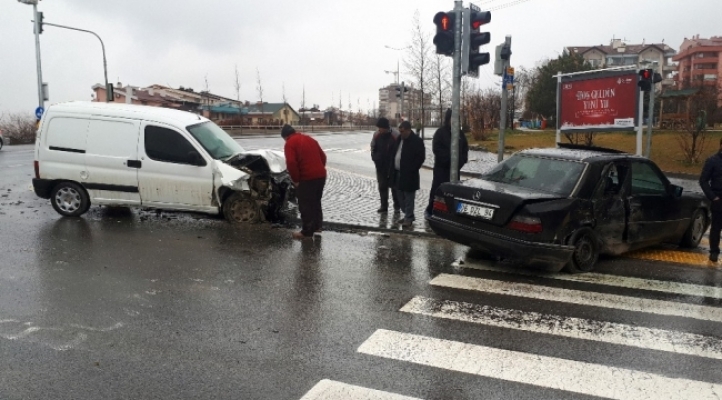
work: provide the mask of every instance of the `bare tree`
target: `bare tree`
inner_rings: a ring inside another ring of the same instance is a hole
[[[420,13],[418,9],[414,13],[412,20],[412,37],[410,46],[408,48],[408,56],[404,60],[404,65],[408,72],[413,78],[421,93],[420,102],[420,113],[421,131],[420,136],[424,139],[424,127],[426,124],[426,93],[428,89],[432,66],[430,58],[430,45],[431,41],[429,35],[421,24],[420,19]]]
[[[678,133],[677,140],[685,157],[685,161],[689,163],[696,164],[702,160],[702,156],[710,138],[706,130],[708,117],[712,116],[717,113],[718,90],[714,87],[701,85],[697,93],[693,95],[688,102],[687,115],[688,120],[682,131]]]
[[[431,71],[432,69],[431,83],[433,86],[434,100],[438,109],[439,124],[443,123],[444,110],[447,106],[451,87],[449,74],[450,70],[449,62],[445,56],[437,54],[431,58]]]
[[[206,98],[206,103],[209,108],[210,106],[210,98],[209,85],[207,72],[206,75],[204,77],[204,95]]]
[[[288,103],[287,102],[287,99],[285,89],[285,82],[283,82],[282,85],[282,99],[284,104]]]
[[[260,106],[261,118],[263,118],[264,111],[263,106],[263,90],[261,78],[259,69],[257,67],[257,91],[259,98],[260,102]]]
[[[0,129],[8,143],[25,144],[32,143],[35,141],[36,133],[36,117],[30,114],[12,113],[4,115],[0,115]]]
[[[240,104],[240,95],[241,85],[238,68],[237,63],[235,66],[235,82],[234,86],[236,91],[237,99],[238,100]]]

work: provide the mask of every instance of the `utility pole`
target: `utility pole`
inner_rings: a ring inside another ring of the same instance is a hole
[[[33,7],[33,16],[35,40],[36,60],[38,95],[38,106],[44,109],[45,97],[43,91],[43,86],[40,50],[40,42],[39,37],[42,27],[42,13],[39,13],[37,9],[37,4],[39,0],[18,0],[20,3],[32,5]]]

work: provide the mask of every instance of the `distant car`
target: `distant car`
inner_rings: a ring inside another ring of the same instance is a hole
[[[701,192],[683,192],[682,188],[671,183],[653,162],[645,158],[609,149],[561,144],[559,148],[531,149],[516,153],[479,178],[442,184],[436,193],[432,214],[428,219],[430,227],[440,236],[471,247],[492,256],[521,261],[529,265],[572,272],[592,271],[600,254],[618,254],[656,244],[667,242],[690,248],[697,247],[711,220],[709,202]]]

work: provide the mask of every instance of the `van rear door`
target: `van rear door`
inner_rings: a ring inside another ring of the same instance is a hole
[[[87,139],[86,161],[87,177],[82,183],[88,192],[92,203],[112,205],[140,205],[140,196],[138,186],[138,170],[136,166],[138,159],[138,141],[140,125],[140,121],[136,120],[106,117],[93,117],[90,122]]]

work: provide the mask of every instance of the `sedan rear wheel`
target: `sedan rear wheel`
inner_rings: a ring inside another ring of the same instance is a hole
[[[588,272],[593,270],[599,256],[599,244],[596,236],[590,228],[582,228],[574,233],[568,243],[574,246],[574,251],[570,260],[565,267],[565,270],[571,273]]]
[[[243,193],[235,192],[224,201],[223,206],[223,213],[225,218],[230,222],[236,224],[252,223],[260,221],[261,211],[254,201],[250,197]]]
[[[680,246],[688,248],[697,248],[707,228],[707,219],[703,210],[699,209],[695,211],[690,224],[680,244]]]

